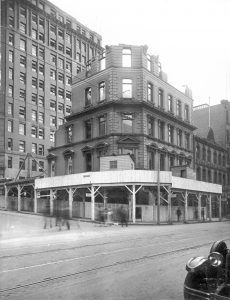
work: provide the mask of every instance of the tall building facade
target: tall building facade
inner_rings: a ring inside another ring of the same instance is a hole
[[[20,170],[20,177],[37,176],[46,166],[47,149],[54,145],[55,130],[64,123],[65,117],[71,113],[72,99],[71,90],[72,78],[86,68],[86,62],[102,52],[101,41],[101,36],[80,23],[74,18],[64,12],[47,0],[9,0],[1,2],[1,49],[0,114],[0,178],[15,178]],[[25,159],[28,153],[32,153],[32,159]]]
[[[150,56],[147,52],[147,46],[118,45],[107,47],[103,55],[99,58],[95,58],[87,68],[87,70],[80,73],[73,80],[73,96],[72,114],[67,117],[67,121],[56,133],[55,147],[50,149],[49,159],[49,174],[54,175],[62,175],[66,174],[100,170],[100,157],[106,155],[117,155],[130,154],[135,164],[135,169],[170,170],[172,166],[181,165],[190,165],[192,161],[193,147],[192,133],[195,128],[191,123],[192,99],[169,84],[166,75],[162,70],[157,56]]]

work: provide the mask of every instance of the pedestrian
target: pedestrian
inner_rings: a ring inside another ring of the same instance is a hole
[[[205,212],[203,207],[201,211],[202,221],[205,222]]]
[[[49,204],[46,204],[43,215],[44,217],[44,224],[43,228],[46,229],[47,227],[48,224],[51,229],[52,227],[52,219],[50,215],[50,208]]]
[[[69,215],[68,201],[67,201],[63,203],[62,212],[62,224],[63,226],[66,225],[67,229],[70,230]]]
[[[178,207],[176,212],[177,214],[177,221],[179,222],[180,221],[181,211],[179,207]]]
[[[127,218],[128,220],[127,215],[127,213],[124,207],[122,206],[120,210],[120,217],[122,228],[124,224],[125,225],[127,226],[125,227],[128,227],[128,223]]]

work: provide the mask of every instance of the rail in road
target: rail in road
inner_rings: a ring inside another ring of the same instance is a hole
[[[118,236],[115,241],[111,240],[72,246],[63,245],[60,250],[60,244],[57,244],[58,248],[53,245],[53,249],[35,249],[32,247],[25,249],[23,253],[18,253],[4,254],[0,256],[0,265],[10,266],[5,269],[0,269],[0,277],[2,281],[5,277],[4,284],[0,290],[1,295],[3,296],[10,292],[30,288],[41,285],[76,277],[83,274],[85,275],[97,271],[108,269],[112,269],[118,266],[125,265],[158,259],[165,256],[176,254],[180,254],[187,251],[204,247],[209,246],[214,242],[210,240],[204,230],[203,235],[202,242],[198,242],[194,237],[187,234],[180,233],[175,236],[171,233],[152,237],[151,243],[150,236],[146,237],[140,235],[130,238],[128,232],[120,238]],[[87,262],[82,269],[74,271],[64,271],[57,275],[53,275],[45,273],[40,275],[41,278],[35,280],[25,277],[24,282],[12,284],[8,279],[12,276],[21,272],[29,272],[29,273],[53,266],[62,266],[68,264],[73,264],[73,262]],[[37,256],[41,261],[37,263],[31,263],[21,267],[21,261],[36,261]],[[229,236],[218,235],[219,238],[229,241]],[[8,263],[13,260],[16,260],[16,265],[11,267]],[[96,259],[97,263],[88,264],[88,260]],[[83,255],[79,252],[84,251]],[[76,252],[80,253],[76,256]],[[194,255],[197,253],[194,250]],[[7,251],[11,249],[4,249]],[[17,265],[18,260],[19,265]]]

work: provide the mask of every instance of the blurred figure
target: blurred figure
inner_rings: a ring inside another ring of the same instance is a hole
[[[61,212],[62,212],[61,214],[62,220],[61,222],[63,226],[66,225],[67,229],[70,230],[69,216],[69,212],[68,201],[64,201],[66,202],[63,202],[63,204]],[[60,226],[59,229],[60,231]]]
[[[179,222],[180,221],[181,211],[179,206],[176,212],[177,214],[177,221]]]
[[[50,202],[48,202],[45,207],[45,210],[43,214],[44,218],[44,227],[42,228],[46,229],[48,225],[51,229],[52,227],[52,219],[50,215],[50,207],[48,203]]]
[[[124,226],[122,225],[126,225],[127,228],[128,224],[128,219],[127,212],[123,206],[121,206],[120,213],[120,219],[122,227]]]

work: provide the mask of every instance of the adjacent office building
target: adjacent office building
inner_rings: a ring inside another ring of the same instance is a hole
[[[47,168],[46,161],[47,149],[54,145],[55,131],[59,126],[64,124],[65,117],[71,113],[72,100],[71,87],[73,77],[86,68],[86,62],[102,52],[101,36],[80,23],[74,18],[64,12],[47,0],[8,0],[1,2],[1,47],[0,62],[1,68],[0,89],[0,178],[16,178],[20,179],[30,176],[37,176]]]

